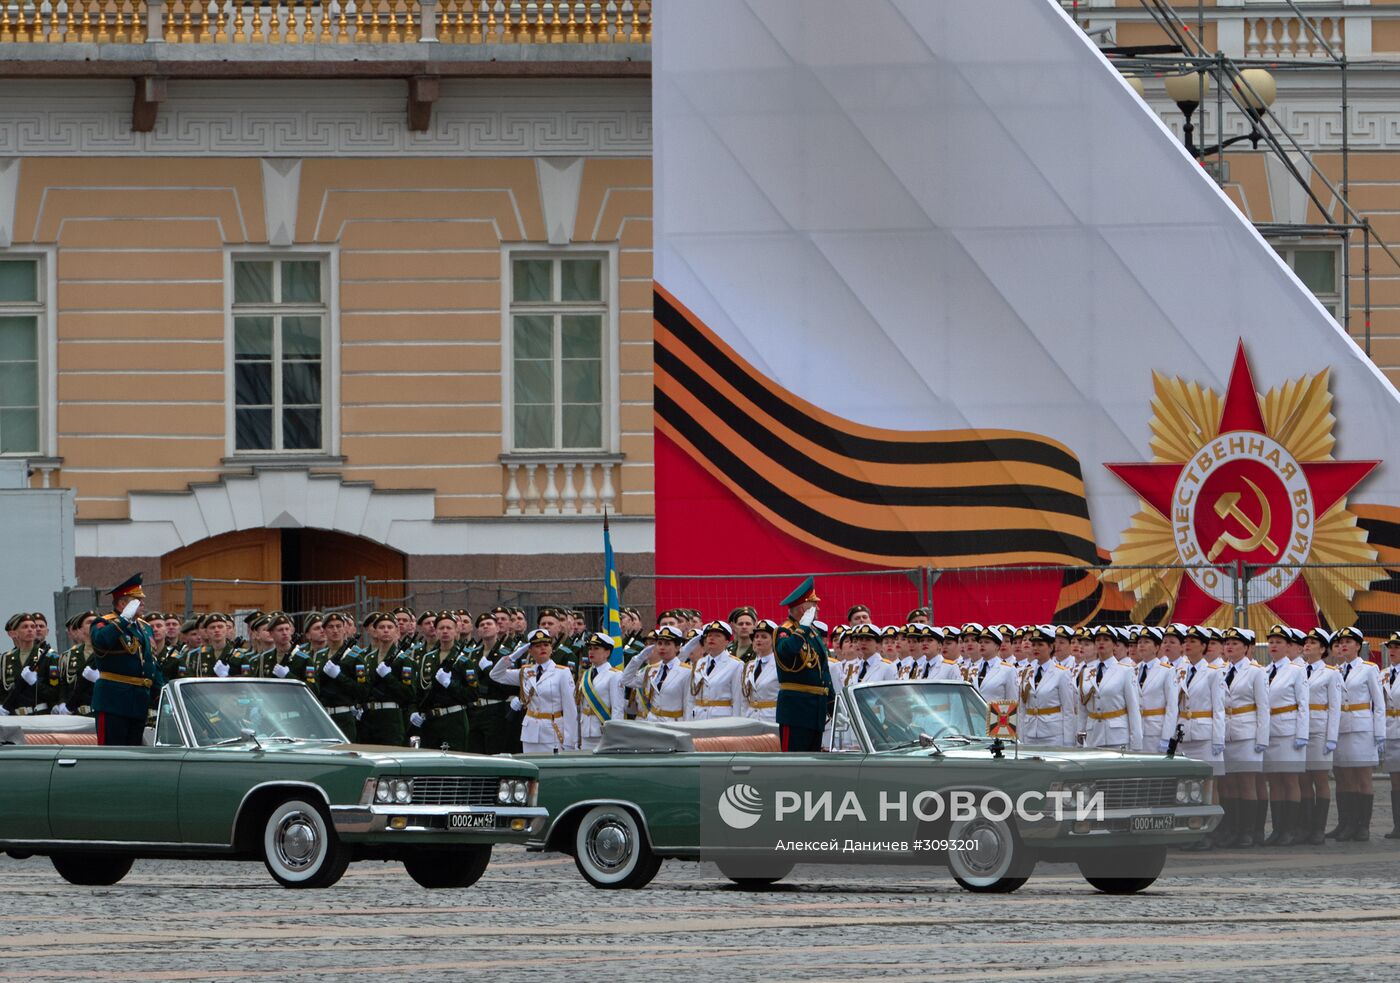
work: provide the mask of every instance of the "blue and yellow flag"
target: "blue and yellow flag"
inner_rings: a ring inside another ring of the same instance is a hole
[[[621,638],[620,618],[620,592],[609,528],[607,514],[605,510],[603,530],[605,561],[604,580],[604,601],[606,612],[604,631],[616,640]],[[623,658],[623,650],[620,645],[615,647],[610,662],[614,665],[621,665]]]

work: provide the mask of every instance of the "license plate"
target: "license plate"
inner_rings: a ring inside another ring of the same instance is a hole
[[[1176,817],[1172,815],[1160,815],[1156,816],[1139,816],[1131,817],[1130,824],[1131,831],[1154,831],[1173,830],[1176,825]]]
[[[449,829],[493,829],[496,824],[496,813],[454,813],[449,815]]]

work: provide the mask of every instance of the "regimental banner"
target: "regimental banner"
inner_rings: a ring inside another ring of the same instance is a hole
[[[1362,625],[1372,638],[1400,621],[1400,482],[1388,437],[1400,423],[1398,393],[1053,0],[1004,0],[989,34],[985,0],[866,0],[856,20],[839,0],[709,0],[658,8],[653,81],[655,133],[655,351],[657,572],[719,575],[927,568],[931,576],[898,575],[933,600],[934,622],[1211,623]],[[765,598],[737,582],[663,582],[661,606],[698,596],[762,604]],[[823,594],[823,617],[838,620],[868,582],[852,576]],[[904,617],[908,592],[892,583],[884,623]]]

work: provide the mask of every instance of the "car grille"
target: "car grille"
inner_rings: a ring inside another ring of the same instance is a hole
[[[1114,779],[1099,779],[1094,782],[1096,791],[1104,793],[1103,809],[1108,810],[1150,808],[1176,805],[1177,778],[1118,778]]]
[[[472,777],[430,776],[413,778],[413,805],[438,805],[481,806],[497,804],[497,796],[500,784],[499,777]]]

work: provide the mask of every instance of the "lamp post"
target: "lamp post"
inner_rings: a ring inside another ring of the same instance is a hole
[[[1234,96],[1251,120],[1251,128],[1248,134],[1237,135],[1210,146],[1200,147],[1195,144],[1192,117],[1210,88],[1209,76],[1203,72],[1190,72],[1186,74],[1166,77],[1164,83],[1168,95],[1177,105],[1185,117],[1183,131],[1185,147],[1195,159],[1216,155],[1226,148],[1247,139],[1256,150],[1263,136],[1258,125],[1266,109],[1275,101],[1277,90],[1273,75],[1261,68],[1249,68],[1240,72],[1231,85]]]

